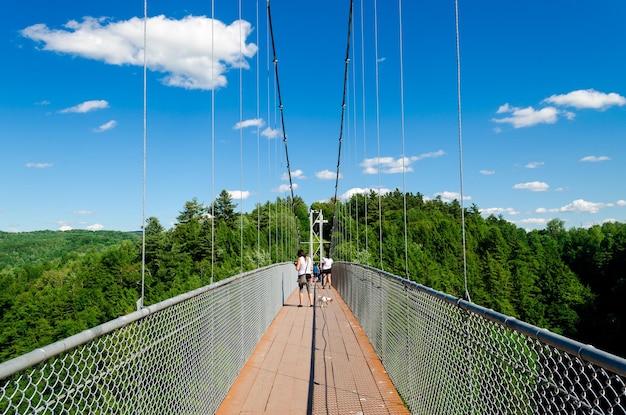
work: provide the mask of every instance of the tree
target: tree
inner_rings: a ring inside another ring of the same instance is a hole
[[[179,223],[187,223],[194,219],[198,220],[202,218],[207,212],[207,208],[197,201],[197,198],[194,197],[192,201],[188,201],[185,203],[184,210],[178,215],[177,219]]]
[[[228,224],[233,224],[236,218],[235,209],[237,205],[233,203],[230,195],[227,190],[222,190],[216,199],[213,204],[213,211],[214,217],[216,222],[225,222]]]

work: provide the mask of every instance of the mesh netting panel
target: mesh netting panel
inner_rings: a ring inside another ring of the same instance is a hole
[[[377,270],[352,264],[336,263],[333,267],[333,283],[359,321],[412,414],[626,414],[626,361],[584,345]],[[293,264],[281,264],[231,278],[147,308],[0,365],[0,414],[206,414],[215,412],[241,369],[296,283]]]
[[[353,264],[335,263],[333,267],[333,283],[358,320],[384,365],[387,372],[412,414],[626,414],[626,360],[596,350],[591,347],[520,322],[515,324],[523,328],[510,327],[516,320],[374,269]]]
[[[209,414],[215,412],[248,358],[288,296],[296,287],[295,267],[290,263],[268,267],[234,277],[156,305],[0,365],[0,414]]]

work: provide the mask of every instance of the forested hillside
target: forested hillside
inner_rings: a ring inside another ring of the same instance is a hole
[[[574,228],[567,230],[560,219],[552,219],[543,230],[526,231],[500,217],[482,217],[476,205],[466,208],[467,289],[473,302],[622,356],[626,356],[626,307],[622,306],[626,295],[626,223],[606,223],[588,228]],[[459,202],[446,203],[439,199],[427,200],[420,194],[404,194],[396,190],[381,197],[373,192],[366,196],[356,195],[338,206],[334,257],[355,260],[403,277],[408,269],[409,277],[419,283],[459,297],[465,294],[461,217]],[[324,211],[324,217],[331,217],[333,204],[315,203],[311,208]]]
[[[54,231],[41,231],[22,233],[14,233],[0,232],[0,270],[9,267],[18,267],[24,264],[32,264],[57,258],[70,254],[72,255],[85,253],[89,250],[99,251],[109,246],[118,244],[124,240],[138,241],[142,234],[129,232],[109,231],[96,232],[85,230],[71,230],[62,232]]]
[[[17,262],[0,268],[0,361],[4,361],[136,310],[136,303],[141,295],[141,236],[120,233],[119,242],[109,243],[115,233],[83,231],[69,233],[53,232],[14,234],[6,235],[11,245],[2,244],[2,251],[14,252],[21,246],[23,254],[10,253]],[[308,209],[298,197],[293,203],[298,219],[293,216],[291,200],[280,200],[260,206],[251,213],[241,215],[235,212],[236,206],[224,190],[211,206],[205,206],[195,199],[186,203],[174,226],[167,231],[154,216],[146,220],[146,238],[145,305],[149,305],[227,277],[276,262],[292,260],[299,245],[297,234],[298,223],[308,225]],[[293,235],[281,241],[276,235]],[[41,259],[36,258],[37,251],[42,255]],[[211,221],[211,211],[216,218]]]
[[[626,224],[608,223],[587,228],[566,229],[562,221],[555,219],[542,230],[528,232],[499,217],[482,217],[476,205],[466,209],[467,285],[471,301],[626,357],[625,307],[621,304],[626,294]],[[1,234],[3,262],[0,271],[0,362],[133,311],[141,294],[141,239],[139,234],[74,231],[72,233],[50,232],[18,234]],[[186,203],[173,227],[166,230],[155,217],[148,218],[146,226],[145,306],[235,274],[277,262],[294,260],[301,241],[308,241],[308,233],[298,236],[298,229],[308,231],[309,209],[300,198],[269,202],[248,213],[238,214],[228,193],[223,191],[210,207],[194,199]],[[463,296],[465,292],[460,205],[395,191],[379,198],[376,194],[358,195],[342,203],[314,203],[311,209],[322,210],[329,220],[336,211],[336,220],[325,224],[323,232],[327,240],[331,235],[334,246],[331,254],[335,259],[364,263],[400,276],[406,275],[417,282],[456,296]]]

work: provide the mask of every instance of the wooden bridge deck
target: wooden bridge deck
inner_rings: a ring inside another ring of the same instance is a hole
[[[334,289],[328,289],[323,292],[334,301],[326,307],[298,307],[297,289],[289,298],[265,334],[217,411],[219,415],[302,414],[364,414],[409,414],[386,373],[379,359],[353,315]]]

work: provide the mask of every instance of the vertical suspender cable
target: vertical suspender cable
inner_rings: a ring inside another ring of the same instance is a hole
[[[405,113],[404,90],[403,50],[403,25],[402,0],[398,0],[399,16],[399,46],[400,51],[399,55],[400,71],[400,87],[401,109],[401,126],[402,148],[402,165],[403,187],[403,207],[404,229],[405,264],[405,277],[410,280],[408,260],[408,238],[407,209],[406,186],[406,176],[405,161],[407,160],[405,150]]]
[[[366,144],[366,107],[365,84],[365,50],[364,43],[365,45],[364,30],[364,11],[363,0],[361,0],[361,64],[362,110],[363,114],[362,117],[363,129],[363,147],[364,161],[367,157]],[[369,228],[368,223],[368,196],[366,178],[364,174],[364,202],[365,222],[364,226],[365,236],[366,265],[369,265],[369,253],[368,232]]]
[[[257,267],[261,268],[261,247],[260,242],[261,220],[261,201],[260,170],[260,122],[257,122],[257,183],[257,251]],[[260,120],[260,81],[259,60],[257,54],[256,65],[256,117],[257,121]],[[259,28],[259,5],[258,0],[256,2],[256,27]],[[259,45],[259,33],[258,29],[256,33],[257,37],[257,45]]]
[[[266,77],[267,113],[267,123],[268,129],[276,124],[271,122],[271,112],[270,110],[271,106],[270,69],[269,35],[269,26],[266,25]],[[268,252],[271,259],[272,252],[272,232],[271,209],[271,205],[268,201],[267,205],[268,225]],[[267,139],[267,158],[268,178],[272,178],[271,169],[271,140]],[[270,19],[267,15],[267,9],[266,11],[266,22]],[[270,180],[268,180],[268,188],[270,185]],[[274,261],[278,262],[277,256]]]
[[[214,278],[215,248],[215,158],[215,77],[214,69],[215,65],[211,64],[211,69],[211,201],[211,269],[210,284],[213,284]],[[211,63],[213,63],[215,55],[214,51],[215,43],[214,41],[215,37],[215,0],[211,0]],[[215,314],[212,308],[214,304],[213,298],[211,298],[209,311],[211,318],[211,327],[213,328],[215,324]],[[215,329],[210,330],[210,345],[215,345],[214,337]],[[210,347],[210,351],[211,360],[215,359],[215,347]],[[210,365],[211,376],[216,376],[213,372],[215,365]],[[215,290],[211,290],[211,296],[215,294]]]
[[[348,96],[350,104],[348,107],[348,112],[346,118],[348,126],[348,133],[349,143],[353,143],[356,137],[356,119],[354,116],[354,111],[356,99],[355,88],[355,56],[354,47],[352,47],[350,51],[352,64],[351,67],[351,75],[348,82],[348,88],[350,92]],[[344,241],[347,242],[348,249],[343,251],[349,253],[349,258],[355,258],[353,244],[353,226],[352,221],[353,213],[351,200],[347,200],[344,207],[344,215],[342,216],[344,219]],[[353,18],[350,32],[351,34],[351,42],[354,46],[354,18]],[[348,148],[348,159],[352,160],[354,156],[349,145]],[[356,152],[356,147],[354,149]]]
[[[378,192],[377,191],[378,198],[379,224],[379,247],[380,269],[384,270],[382,247],[382,208],[381,197],[380,164],[380,121],[379,98],[379,72],[378,65],[379,67],[378,44],[378,26],[377,5],[377,1],[374,0],[374,22],[375,52],[375,75],[376,89],[375,93],[376,99],[376,122],[377,144],[377,158]]]
[[[464,287],[465,291],[464,296],[466,300],[471,301],[468,289],[467,274],[466,236],[465,227],[464,197],[463,174],[463,149],[462,132],[461,109],[461,80],[460,57],[459,24],[458,0],[455,0],[455,23],[456,45],[457,71],[457,105],[458,127],[459,155],[460,192],[461,219],[462,233],[463,261],[463,267]]]
[[[138,307],[143,309],[145,297],[145,282],[146,242],[145,228],[146,224],[146,205],[147,157],[147,56],[147,0],[144,0],[143,45],[143,179],[142,184],[143,188],[142,199],[142,254],[141,277],[141,298]]]
[[[276,53],[275,42],[273,34],[273,29],[271,15],[270,0],[267,0],[267,8],[271,42],[272,47],[276,86],[281,125],[282,127],[282,133],[285,152],[285,157],[291,196],[291,213],[295,214],[294,204],[295,202],[293,188],[294,190],[289,160],[287,142],[287,136],[285,127],[283,107],[278,72],[278,61]],[[298,240],[300,239],[299,228],[296,229]]]
[[[240,272],[243,272],[243,129],[241,126],[239,129],[240,153],[240,204],[239,202],[240,210]],[[243,69],[240,65],[239,72],[239,117],[240,127],[243,122]],[[239,36],[239,52],[241,57],[243,54],[242,47],[243,37],[241,20],[242,22],[242,0],[239,0]]]
[[[355,179],[358,175],[356,174],[358,165],[357,158],[357,114],[356,105],[357,101],[356,88],[356,60],[355,49],[353,46],[352,51],[353,60],[352,71],[353,89],[352,87],[353,99],[352,111],[353,123],[353,135],[354,151],[353,158],[354,156]],[[358,252],[360,247],[359,242],[359,225],[358,194],[355,198],[355,207],[354,205],[355,213],[355,251]],[[349,258],[355,258],[355,256],[351,246]],[[354,19],[353,20],[353,44],[355,44],[355,40]]]
[[[241,126],[243,122],[243,80],[243,69],[240,65],[239,72],[239,120],[240,162],[240,221],[240,250],[239,254],[240,258],[240,274],[243,270],[243,197],[243,130]],[[244,340],[244,331],[243,304],[239,304],[240,328],[241,333],[240,350],[240,361],[245,361],[243,344]],[[239,29],[239,50],[240,58],[242,55],[242,44],[243,40],[242,27],[242,0],[238,0],[238,7]]]
[[[215,65],[211,65],[211,160],[211,199],[213,202],[211,205],[211,272],[210,283],[212,284],[214,280],[215,247],[215,78],[214,69]],[[214,26],[215,28],[215,0],[212,0],[211,7],[211,15],[212,19],[211,24],[211,62],[213,62],[215,56],[214,52],[215,44],[214,40],[215,36]]]
[[[146,258],[146,235],[145,231],[146,223],[146,200],[147,162],[147,0],[144,0],[143,35],[143,175],[142,184],[143,188],[142,193],[142,231],[141,270],[141,296],[137,306],[138,310],[144,307],[145,299],[145,280]],[[144,369],[143,364],[143,359],[139,359],[139,373],[138,380],[140,393],[144,394],[144,384],[145,380],[143,376]]]
[[[341,117],[339,138],[338,151],[338,156],[336,170],[335,192],[333,200],[333,222],[331,234],[334,234],[337,224],[338,213],[337,212],[338,187],[340,171],[341,154],[343,138],[343,127],[345,122],[345,118],[346,101],[348,80],[350,56],[350,46],[352,22],[353,10],[353,0],[350,0],[347,34],[347,41],[345,57],[342,103],[341,108]]]

